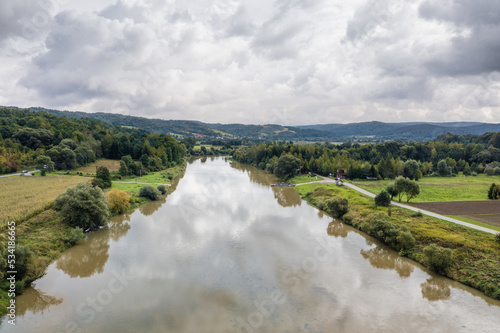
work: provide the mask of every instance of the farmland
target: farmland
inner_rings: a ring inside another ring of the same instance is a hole
[[[418,181],[420,188],[420,194],[411,200],[415,203],[426,202],[468,201],[478,201],[487,199],[487,192],[491,183],[500,183],[500,176],[488,176],[483,174],[475,177],[471,176],[443,177],[425,177]],[[366,181],[364,180],[360,181],[356,180],[351,183],[377,195],[389,184],[393,183],[395,180]]]
[[[84,174],[95,174],[97,166],[98,167],[103,166],[107,168],[111,171],[118,171],[120,167],[120,160],[100,159],[95,162],[91,163],[86,166],[84,166],[74,170],[74,171],[83,173]]]
[[[43,209],[47,203],[53,200],[62,193],[69,187],[75,185],[80,182],[89,180],[89,178],[83,177],[70,177],[64,176],[52,175],[47,177],[33,176],[17,176],[2,178],[0,180],[0,187],[3,189],[0,192],[0,202],[3,202],[0,206],[0,222],[3,226],[9,220],[18,220],[32,212]]]

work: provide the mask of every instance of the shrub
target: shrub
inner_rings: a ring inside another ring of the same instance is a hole
[[[447,248],[440,247],[435,244],[431,244],[423,248],[423,253],[425,262],[429,265],[431,269],[440,274],[444,274],[448,268],[453,262],[452,254],[452,250]]]
[[[54,203],[54,209],[59,211],[64,223],[72,227],[80,227],[84,230],[97,228],[106,225],[109,212],[109,207],[103,191],[98,187],[94,187],[89,183],[82,182],[73,187],[68,188],[66,192],[58,197]]]
[[[348,213],[344,214],[342,218],[343,222],[347,224],[352,225],[353,221],[354,218],[352,214]]]
[[[385,190],[382,190],[380,193],[375,196],[375,205],[378,206],[388,207],[389,206],[391,202],[391,198],[389,193]]]
[[[86,235],[85,234],[82,228],[78,227],[77,227],[70,229],[70,230],[65,238],[62,239],[70,245],[72,246],[78,243],[85,238]]]
[[[477,172],[471,172],[471,176],[477,176],[478,175]]]
[[[340,218],[349,211],[348,200],[345,198],[333,198],[335,199],[330,199],[326,201],[326,204],[332,215],[337,218]]]
[[[159,191],[152,186],[150,185],[145,185],[140,189],[139,194],[140,197],[144,197],[154,201],[155,200],[159,200],[161,199],[161,195]]]
[[[114,189],[112,189],[107,195],[107,199],[110,209],[113,213],[120,214],[125,212],[129,209],[130,205],[130,201],[131,197],[125,191]]]
[[[413,236],[410,231],[405,228],[401,228],[396,238],[398,250],[405,250],[405,251],[409,250],[413,248],[416,242],[415,238]]]
[[[383,212],[380,212],[369,215],[366,219],[361,225],[361,229],[370,235],[384,242],[388,245],[392,247],[396,244],[396,238],[398,233],[398,229],[395,225],[390,222],[389,217],[382,213]]]
[[[160,193],[162,194],[166,194],[167,190],[165,185],[159,185],[157,188]]]
[[[498,243],[500,243],[500,233],[497,233],[495,236],[495,241]]]
[[[410,216],[413,217],[423,217],[423,216],[422,212],[419,211],[414,213]]]
[[[492,183],[488,191],[488,199],[490,199],[495,200],[500,198],[500,185],[496,185],[495,183]]]
[[[16,245],[15,248],[15,267],[14,271],[17,272],[16,276],[16,280],[19,281],[23,279],[26,275],[28,271],[28,264],[32,259],[34,255],[29,246],[25,245]]]

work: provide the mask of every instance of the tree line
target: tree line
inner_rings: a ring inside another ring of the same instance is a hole
[[[463,137],[451,135],[456,141],[450,142],[450,135],[441,135],[433,141],[419,142],[399,142],[395,141],[382,143],[361,145],[356,143],[348,142],[341,144],[322,144],[306,145],[281,142],[275,143],[262,143],[246,148],[241,148],[233,151],[233,157],[238,161],[258,167],[275,173],[280,157],[284,155],[292,156],[293,163],[299,162],[297,172],[312,172],[324,175],[347,171],[347,177],[351,179],[371,177],[384,179],[402,176],[412,179],[418,179],[425,175],[452,176],[462,172],[466,175],[473,175],[477,173],[500,174],[500,133],[488,133],[480,136],[467,135]]]
[[[12,173],[31,165],[40,168],[47,168],[57,170],[67,170],[88,164],[99,158],[120,159],[127,156],[134,161],[139,161],[136,166],[130,168],[133,174],[138,170],[155,171],[181,162],[186,153],[186,148],[169,135],[161,134],[153,134],[140,129],[115,126],[101,121],[88,118],[79,118],[59,117],[53,114],[41,111],[37,112],[24,109],[18,109],[0,108],[0,174]]]

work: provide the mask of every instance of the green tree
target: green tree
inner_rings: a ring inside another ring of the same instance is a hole
[[[296,174],[298,169],[300,166],[300,160],[292,155],[288,154],[284,154],[279,157],[274,173],[279,178],[286,180],[292,177]]]
[[[44,155],[40,155],[34,160],[37,169],[41,170],[52,171],[54,170],[54,161],[53,163],[49,156]]]
[[[110,174],[109,169],[103,166],[99,166],[101,167],[98,167],[96,173],[96,177],[92,180],[94,181],[103,189],[110,188],[112,184],[111,178]]]
[[[412,180],[413,180],[417,171],[418,169],[419,171],[419,165],[417,161],[413,160],[409,159],[411,160],[407,160],[404,164],[404,170],[403,175],[408,178]]]
[[[387,193],[391,196],[390,197],[392,201],[396,195],[397,196],[399,193],[394,184],[391,184],[386,187],[386,188]]]
[[[348,199],[339,197],[336,198],[327,200],[326,204],[332,215],[337,218],[340,218],[349,211]]]
[[[382,190],[380,193],[375,196],[375,205],[378,206],[388,207],[390,205],[391,201],[391,197],[389,193],[385,190]]]
[[[447,164],[445,160],[440,160],[437,165],[437,171],[440,176],[450,176],[451,174],[451,169]]]
[[[72,227],[80,227],[85,230],[94,229],[106,225],[109,214],[109,208],[108,203],[102,189],[98,187],[94,187],[89,183],[82,182],[73,187],[68,188],[65,193],[61,194],[54,202],[54,207],[60,214],[64,223]]]
[[[487,197],[488,195],[488,199],[494,200],[493,193],[496,187],[496,184],[494,183],[492,183],[488,190]]]
[[[408,181],[406,185],[406,189],[405,191],[407,199],[407,203],[408,202],[413,198],[420,194],[420,190],[419,186],[416,181]]]

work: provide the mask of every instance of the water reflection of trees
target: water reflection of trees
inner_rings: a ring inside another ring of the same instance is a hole
[[[343,223],[337,221],[334,221],[330,222],[327,228],[327,234],[331,236],[344,238],[348,236],[349,231]]]
[[[262,185],[270,185],[277,182],[278,180],[274,175],[266,172],[255,167],[235,162],[232,162],[231,165],[235,169],[246,172],[249,176],[250,180],[255,183]]]
[[[414,269],[414,265],[407,260],[401,257],[394,251],[390,249],[383,245],[377,245],[376,247],[369,250],[361,250],[360,252],[363,257],[368,260],[373,267],[381,269],[395,270],[401,278],[406,278],[410,276]]]
[[[35,314],[39,312],[43,313],[48,308],[53,305],[58,305],[62,303],[64,299],[50,296],[34,288],[27,288],[20,297],[16,301],[16,312],[17,316],[23,316],[29,311]]]
[[[449,286],[449,281],[445,280],[445,278],[441,277],[431,277],[421,284],[422,297],[427,299],[430,301],[446,300],[450,297],[451,293]]]
[[[109,248],[109,240],[112,239],[116,241],[127,233],[130,228],[129,224],[125,222],[114,222],[109,223],[107,228],[91,233],[88,238],[81,243],[65,252],[61,258],[56,262],[56,267],[72,277],[89,277],[97,273],[102,273],[109,256],[108,252]]]
[[[292,188],[282,187],[284,188],[278,187],[272,187],[273,192],[275,197],[280,205],[284,207],[299,206],[301,205],[302,200],[298,193]]]

